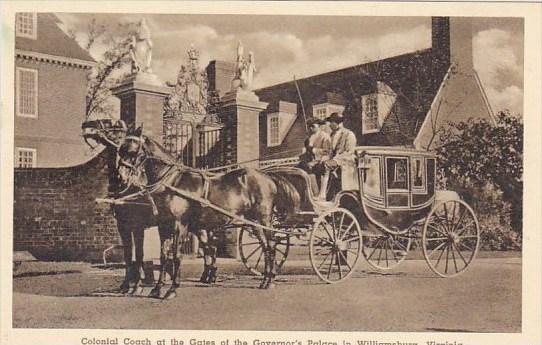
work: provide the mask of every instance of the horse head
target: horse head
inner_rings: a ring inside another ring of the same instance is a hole
[[[128,129],[123,142],[118,149],[119,167],[119,177],[123,184],[135,186],[143,186],[156,183],[175,167],[180,167],[180,165],[173,156],[172,156],[161,146],[152,139],[144,135],[143,136],[142,127]]]
[[[128,129],[125,122],[122,120],[118,120],[114,122],[110,119],[100,119],[96,120],[88,120],[82,123],[82,134],[85,141],[90,147],[94,149],[99,145],[103,145],[107,147],[112,147],[119,148],[124,140],[126,133]],[[90,144],[89,140],[93,141],[95,144]]]

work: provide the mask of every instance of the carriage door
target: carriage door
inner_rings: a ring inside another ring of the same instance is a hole
[[[386,186],[387,191],[386,195],[387,199],[387,208],[409,208],[409,180],[408,157],[386,157]]]

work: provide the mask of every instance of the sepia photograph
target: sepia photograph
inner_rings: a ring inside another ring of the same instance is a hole
[[[4,151],[12,153],[10,162],[2,158],[2,187],[10,185],[2,200],[2,216],[8,215],[10,228],[3,229],[2,242],[11,259],[3,265],[2,294],[10,306],[1,325],[12,332],[82,330],[71,344],[96,345],[278,345],[483,344],[456,340],[466,334],[525,336],[535,319],[524,316],[539,305],[527,306],[525,280],[540,279],[539,248],[529,258],[525,249],[541,241],[536,219],[527,227],[525,200],[527,128],[539,123],[540,109],[527,107],[528,79],[539,72],[540,60],[532,71],[526,56],[541,44],[530,45],[527,17],[504,11],[449,14],[442,11],[400,11],[401,6],[373,15],[368,12],[326,12],[322,2],[320,13],[257,11],[227,10],[183,11],[184,6],[131,8],[124,3],[122,9],[76,6],[34,10],[10,8],[11,30],[4,30],[2,46],[12,45],[4,71],[10,69],[10,98],[3,98],[2,122],[12,124],[2,128]],[[241,336],[214,338],[203,333],[174,333],[165,338],[139,332],[137,336],[98,330],[241,331],[282,331],[285,336],[269,341],[252,332],[247,343]],[[425,336],[426,341],[409,342],[408,333]],[[389,336],[385,342],[362,332]]]

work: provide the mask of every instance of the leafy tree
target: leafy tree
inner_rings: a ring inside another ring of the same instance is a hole
[[[83,47],[90,51],[94,49],[104,50],[99,60],[87,77],[87,84],[86,107],[85,114],[87,119],[94,116],[112,116],[115,110],[115,104],[110,89],[127,76],[129,63],[129,49],[132,35],[135,34],[135,23],[120,24],[113,30],[107,26],[99,23],[93,18],[89,23],[85,32],[86,42],[80,42]],[[73,30],[70,30],[72,38],[77,36]]]
[[[461,191],[480,190],[489,184],[495,187],[502,195],[502,199],[510,205],[510,212],[511,224],[514,230],[521,234],[522,230],[523,159],[523,123],[521,118],[512,116],[506,111],[502,111],[497,114],[495,125],[489,121],[480,119],[457,123],[450,123],[442,133],[436,151],[439,157],[439,175],[445,179],[446,183]]]

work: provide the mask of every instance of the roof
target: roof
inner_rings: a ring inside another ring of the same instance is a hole
[[[51,13],[37,13],[37,39],[33,39],[22,37],[16,37],[15,42],[15,48],[21,50],[50,55],[76,59],[86,61],[95,62],[91,55],[84,49],[73,39],[66,34],[58,25],[60,21],[57,16]]]
[[[321,104],[326,103],[340,105],[346,105],[346,101],[344,97],[340,94],[333,92],[326,92],[316,99],[314,104]]]
[[[319,104],[318,100],[330,94],[338,94],[346,100],[345,119],[345,126],[353,130],[358,139],[358,144],[365,145],[411,145],[428,111],[449,66],[449,60],[437,50],[426,49],[325,73],[296,80],[305,110],[310,113],[313,104]],[[397,98],[394,106],[379,132],[362,135],[361,122],[361,110],[359,102],[359,98],[364,95],[380,92],[397,94]],[[262,101],[269,102],[281,100],[300,104],[299,98],[294,81],[291,81],[255,90]]]

